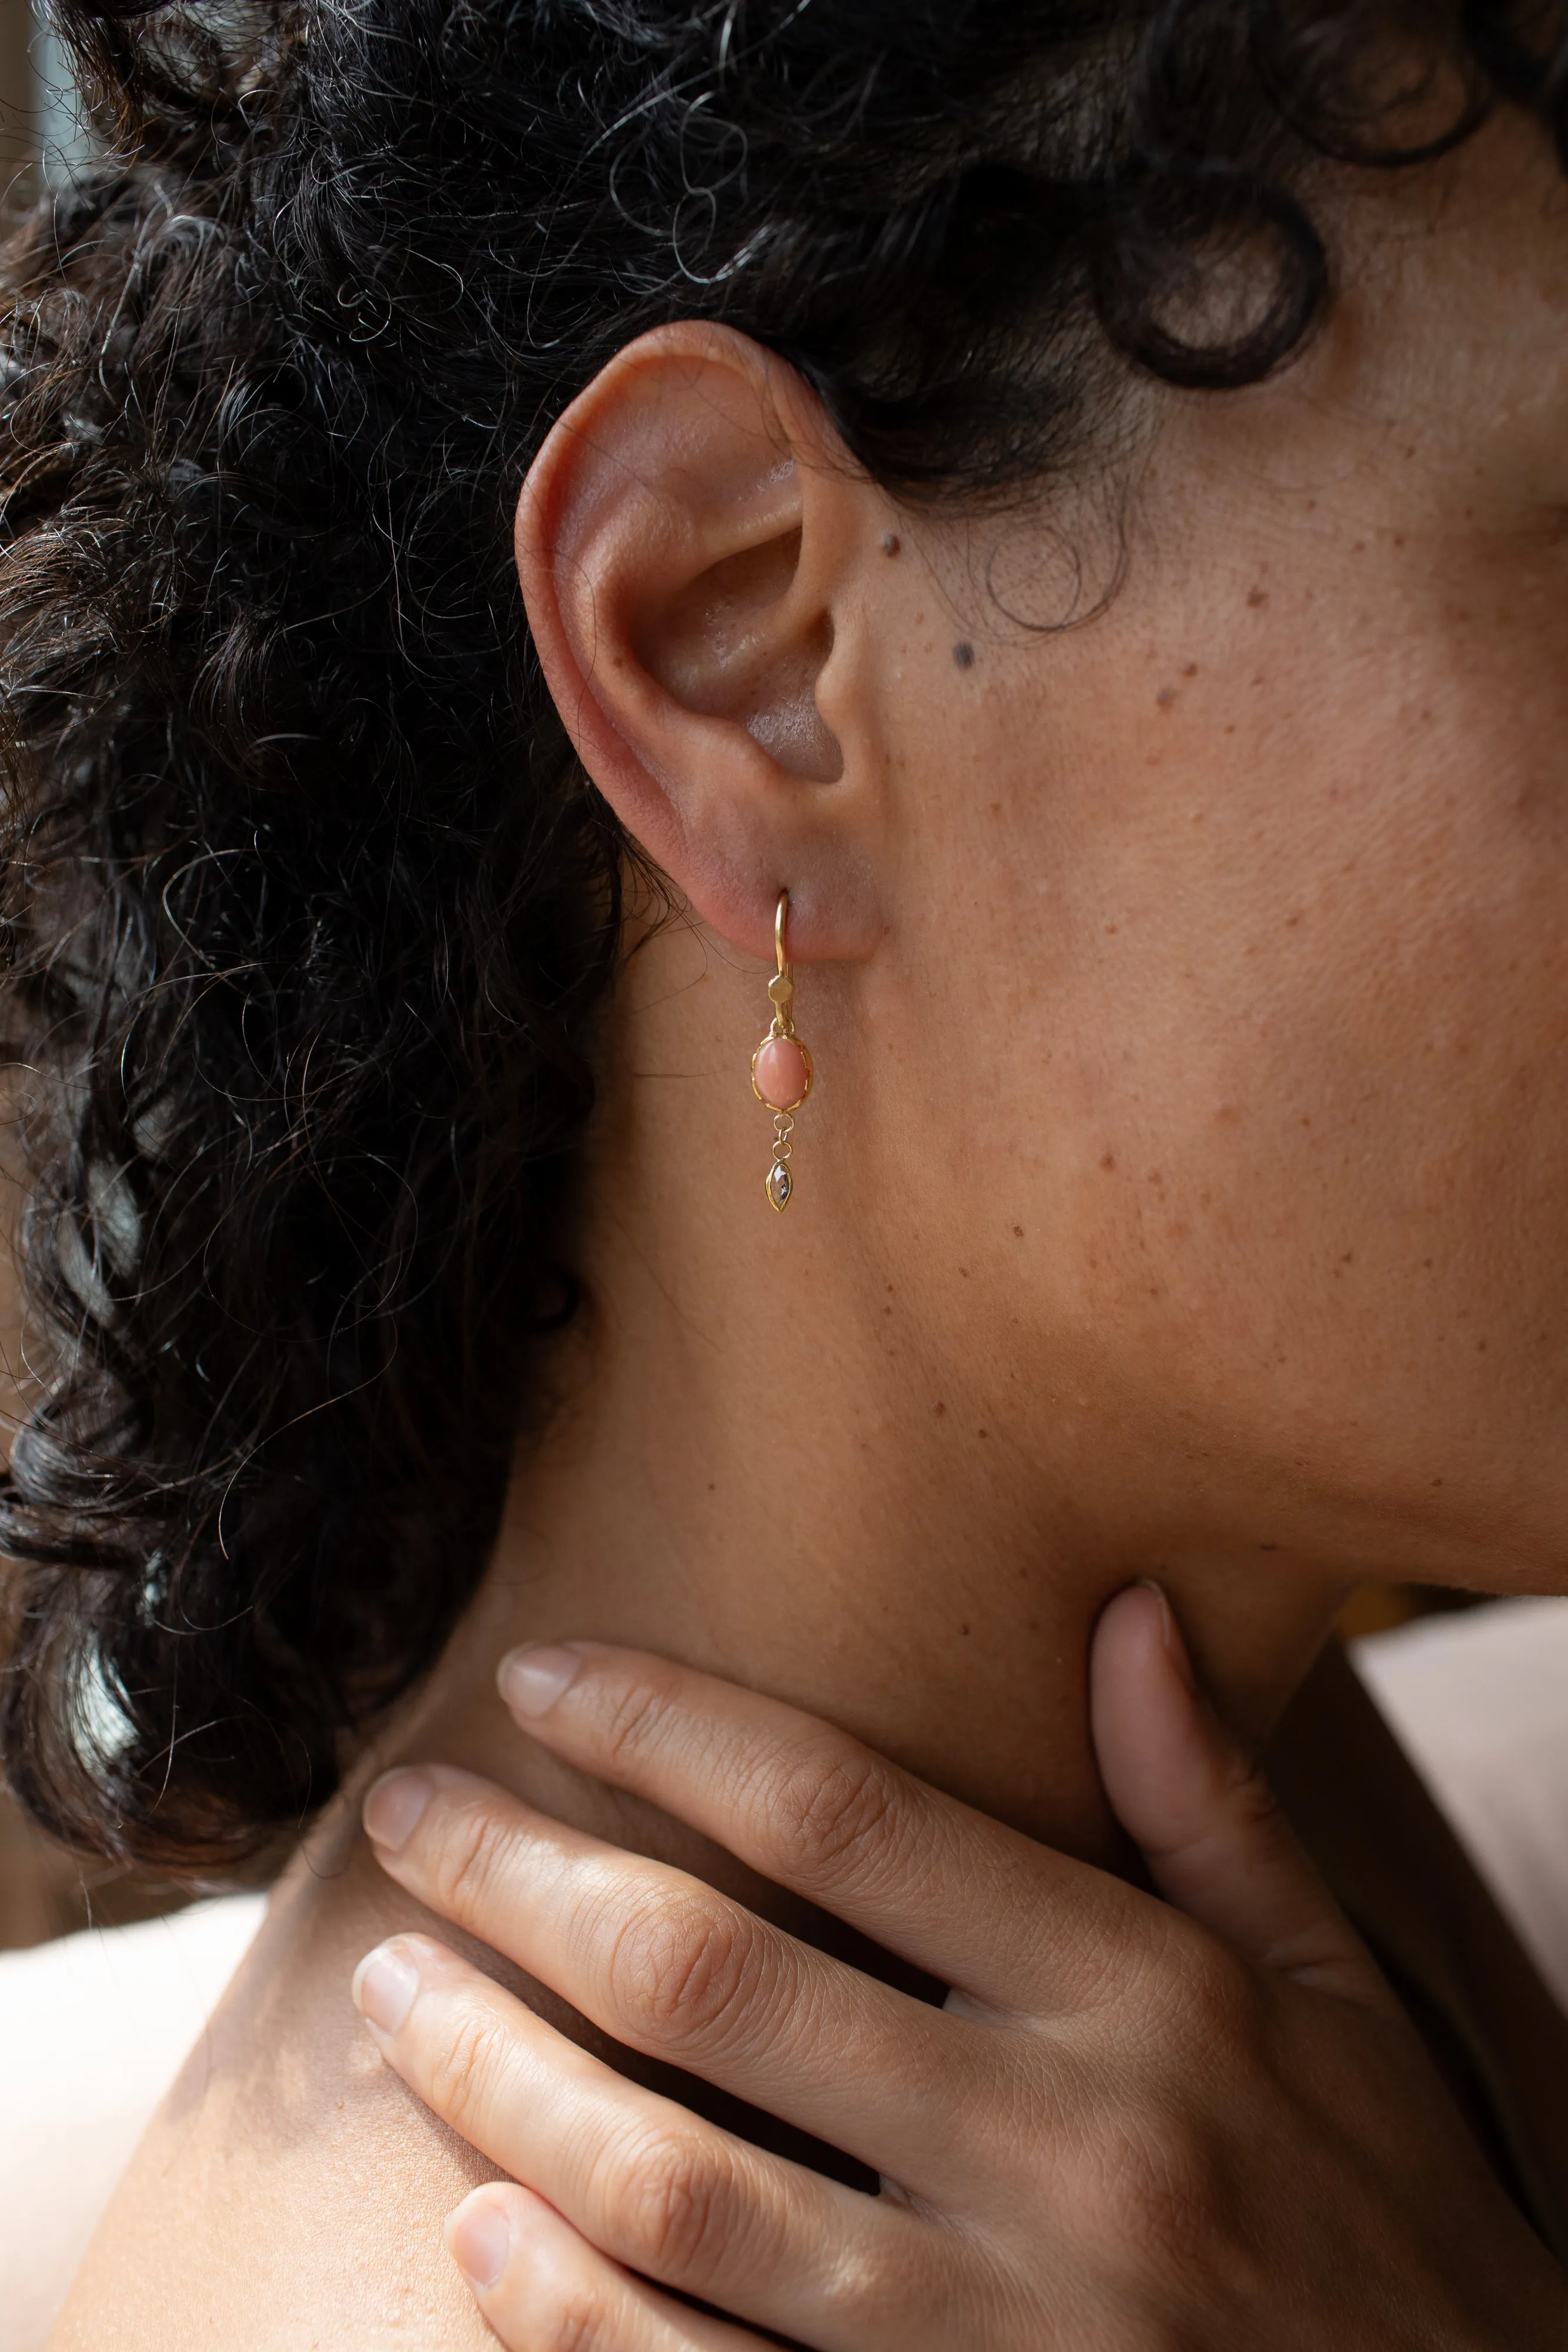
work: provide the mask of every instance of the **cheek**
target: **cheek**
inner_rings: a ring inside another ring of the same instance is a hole
[[[1107,736],[1049,802],[1016,808],[999,855],[974,824],[969,847],[985,869],[984,919],[957,920],[939,1015],[962,1077],[936,1102],[970,1201],[998,1232],[1024,1226],[1030,1246],[1009,1278],[1027,1286],[1048,1350],[1065,1332],[1113,1334],[1117,1379],[1132,1377],[1260,1442],[1316,1448],[1348,1476],[1426,1478],[1430,1456],[1485,1443],[1500,1464],[1556,1432],[1568,1410],[1568,837],[1550,776],[1568,730],[1539,703],[1517,724],[1499,720],[1498,666],[1404,682],[1389,658],[1396,690],[1354,695],[1354,664],[1331,724],[1281,698],[1277,725],[1228,737],[1200,707],[1140,760]]]

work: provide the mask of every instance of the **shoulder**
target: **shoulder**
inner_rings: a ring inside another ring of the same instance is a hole
[[[5,2311],[7,2352],[33,2352],[43,2345],[98,2221],[152,2116],[208,2021],[263,1919],[265,1896],[241,1895],[199,1905],[174,1916],[116,1929],[96,1929],[0,1957],[0,2079],[5,2083],[5,2128],[0,2138],[0,2204],[7,2224],[0,2235],[0,2307]]]
[[[357,1959],[410,1908],[367,1860],[324,1877],[298,1867],[279,1893],[216,2011],[160,2106],[106,2210],[49,2342],[54,2352],[166,2352],[217,2343],[237,2352],[480,2352],[493,2342],[442,2244],[443,2219],[476,2181],[495,2172],[427,2114],[382,2063],[351,2006],[348,1986]]]

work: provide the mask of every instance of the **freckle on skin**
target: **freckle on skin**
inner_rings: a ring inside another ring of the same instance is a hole
[[[1112,1152],[1107,1151],[1100,1158],[1099,1166],[1103,1171],[1114,1171],[1116,1164],[1115,1157]]]
[[[1174,706],[1177,698],[1176,688],[1167,685],[1159,689],[1155,698],[1156,705],[1163,709],[1167,709]]]
[[[1193,677],[1198,674],[1198,665],[1195,662],[1185,665],[1180,675],[1186,677]]]
[[[955,645],[952,649],[953,659],[956,667],[962,669],[967,669],[973,666],[975,659],[974,646],[967,642],[961,642]]]
[[[1269,604],[1269,593],[1260,586],[1255,585],[1249,592],[1247,600],[1249,608],[1258,609],[1265,607]]]
[[[1024,1229],[1019,1225],[1015,1224],[1012,1229],[1014,1237],[1020,1239],[1024,1237]]]
[[[890,558],[897,556],[900,551],[901,541],[897,533],[891,531],[883,533],[881,541],[882,551]]]

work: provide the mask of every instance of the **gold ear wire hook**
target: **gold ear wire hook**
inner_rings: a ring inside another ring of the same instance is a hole
[[[788,956],[786,929],[789,902],[789,890],[780,890],[775,916],[776,977],[768,983],[768,996],[775,1009],[770,1034],[775,1037],[792,1037],[794,1034],[792,1015],[793,977]]]

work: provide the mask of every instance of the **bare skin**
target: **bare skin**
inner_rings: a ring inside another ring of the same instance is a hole
[[[694,1834],[522,1746],[492,1692],[495,1658],[514,1641],[583,1635],[656,1649],[827,1716],[965,1802],[1086,1859],[1121,1853],[1088,1748],[1084,1659],[1095,1614],[1130,1577],[1159,1573],[1228,1721],[1256,1740],[1301,1674],[1343,1592],[1371,1568],[1510,1591],[1568,1587],[1568,1272],[1562,1171],[1568,1163],[1568,195],[1535,134],[1504,120],[1456,162],[1359,194],[1347,221],[1346,292],[1321,341],[1281,380],[1242,394],[1150,401],[1126,509],[1127,575],[1103,614],[1069,632],[1020,625],[1062,616],[1061,517],[904,514],[843,460],[805,387],[738,337],[676,328],[622,356],[556,430],[524,494],[518,554],[535,639],[588,768],[691,911],[632,957],[614,1005],[582,1253],[596,1309],[561,1359],[557,1425],[519,1470],[486,1587],[426,1694],[361,1772],[415,1756],[474,1769],[586,1829],[683,1864],[810,1933],[810,1923]],[[57,2347],[476,2347],[491,2339],[440,2244],[442,2217],[486,2169],[387,2072],[348,2001],[353,1964],[382,1935],[435,1924],[368,1856],[348,1802],[310,1841],[204,2053],[155,2125],[98,2238],[55,2336]],[[799,1019],[820,1076],[797,1128],[797,1195],[781,1223],[762,1198],[770,1124],[748,1089],[779,887],[790,888]]]

